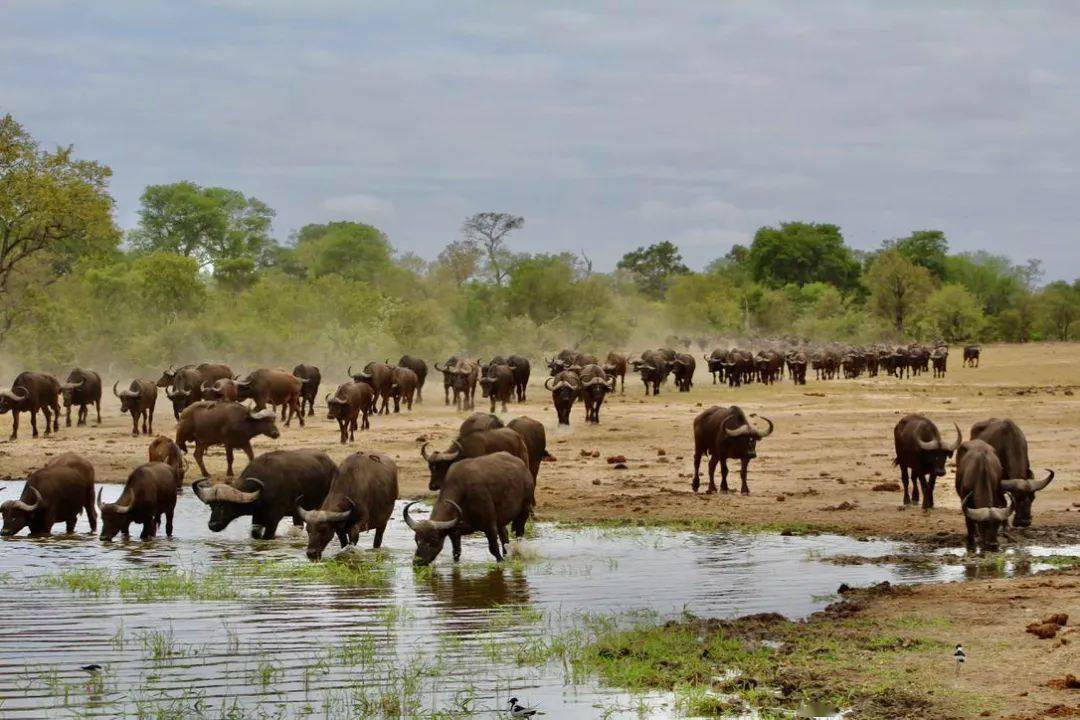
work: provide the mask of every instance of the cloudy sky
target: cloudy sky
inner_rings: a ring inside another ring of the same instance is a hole
[[[677,242],[690,266],[700,267],[765,224],[797,219],[837,223],[853,246],[866,250],[913,229],[942,228],[955,248],[1043,259],[1049,279],[1079,275],[1077,239],[1080,95],[1080,4],[1072,2],[690,2],[392,2],[244,0],[201,2],[0,0],[0,112],[10,112],[44,143],[74,143],[79,154],[111,164],[120,224],[131,227],[143,186],[183,179],[235,188],[264,200],[278,211],[274,234],[283,239],[307,221],[366,220],[386,230],[397,248],[433,258],[471,212],[495,209],[526,216],[513,248],[534,251],[587,250],[599,269],[608,269],[627,249],[665,239]]]

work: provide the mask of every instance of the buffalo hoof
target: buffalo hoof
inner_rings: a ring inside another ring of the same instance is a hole
[[[748,496],[750,494],[749,490],[742,490],[741,489],[740,494],[744,496]]]
[[[718,491],[716,487],[714,486],[712,486],[708,488],[707,487],[706,494],[716,494]],[[721,491],[726,494],[728,492],[725,490]]]

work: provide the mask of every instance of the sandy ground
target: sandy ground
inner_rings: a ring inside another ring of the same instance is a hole
[[[972,423],[993,416],[1013,418],[1029,438],[1033,469],[1055,468],[1058,478],[1037,498],[1031,535],[1036,539],[1080,529],[1080,396],[1080,344],[985,347],[980,369],[962,368],[955,357],[947,378],[835,380],[796,387],[789,382],[732,389],[714,384],[701,366],[691,393],[677,393],[669,383],[658,397],[645,397],[641,384],[628,377],[625,395],[612,395],[602,410],[600,426],[585,425],[582,404],[575,405],[571,427],[557,428],[549,396],[535,373],[527,404],[513,404],[504,419],[523,414],[544,421],[555,462],[544,463],[538,483],[538,517],[559,520],[702,521],[764,527],[817,527],[857,535],[888,535],[956,542],[963,525],[950,475],[938,483],[934,511],[902,507],[900,490],[874,491],[874,485],[900,480],[893,459],[892,427],[904,413],[925,412],[947,432],[955,420],[966,434]],[[426,467],[419,454],[421,437],[437,448],[447,447],[464,415],[444,405],[440,375],[428,381],[426,402],[398,415],[372,417],[372,430],[357,434],[356,444],[340,446],[335,422],[326,419],[322,405],[304,428],[283,428],[280,439],[255,438],[256,453],[279,448],[321,448],[337,460],[357,449],[387,452],[398,459],[402,496],[428,496]],[[759,445],[759,457],[750,465],[750,496],[692,494],[693,416],[713,404],[736,404],[775,420],[776,432]],[[145,459],[148,438],[130,436],[130,418],[119,414],[118,401],[109,394],[104,404],[102,426],[62,428],[54,437],[31,439],[28,418],[24,416],[19,440],[0,442],[0,476],[21,476],[61,451],[79,451],[96,466],[99,482],[122,483],[130,469]],[[166,398],[159,396],[154,433],[172,436],[175,424]],[[208,468],[217,476],[224,476],[224,453],[219,447],[207,455]],[[615,469],[606,458],[624,454],[628,469]],[[10,435],[10,415],[0,416],[0,438]],[[478,398],[477,408],[487,410],[487,401]],[[332,389],[325,380],[320,396]],[[239,454],[237,472],[245,464]]]

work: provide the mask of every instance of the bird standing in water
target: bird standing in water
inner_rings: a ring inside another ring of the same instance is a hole
[[[518,704],[518,698],[514,697],[509,699],[508,703],[510,707],[509,712],[511,718],[531,718],[537,715],[542,715],[543,713],[536,709],[522,706]]]

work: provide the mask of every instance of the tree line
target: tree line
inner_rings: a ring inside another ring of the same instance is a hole
[[[146,371],[179,359],[219,359],[247,365],[300,361],[330,364],[409,352],[432,358],[463,351],[476,356],[513,351],[537,354],[567,345],[596,350],[647,347],[673,335],[695,339],[780,336],[860,342],[943,339],[949,342],[1069,340],[1080,334],[1080,281],[1043,284],[1037,260],[1021,265],[987,252],[951,253],[942,231],[923,230],[885,241],[872,253],[849,248],[838,225],[791,221],[759,229],[748,247],[737,244],[698,273],[687,268],[675,244],[665,240],[626,253],[611,273],[596,272],[586,253],[514,253],[509,242],[526,220],[509,212],[482,212],[465,219],[450,243],[431,261],[394,247],[389,236],[361,218],[305,225],[281,243],[272,236],[274,209],[241,191],[183,181],[147,187],[141,197],[136,227],[125,233],[116,225],[107,165],[78,158],[71,146],[45,150],[10,114],[0,119],[0,345],[13,366],[61,369],[79,363]]]

